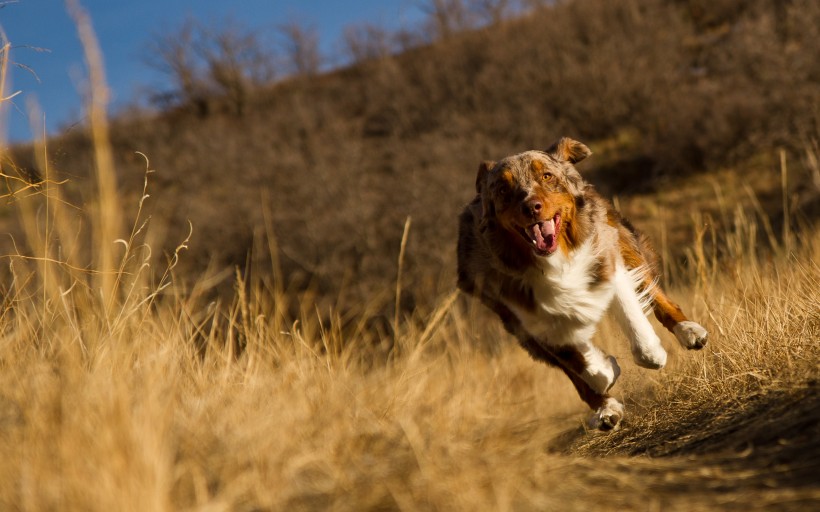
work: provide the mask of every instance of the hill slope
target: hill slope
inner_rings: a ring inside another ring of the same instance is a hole
[[[761,178],[749,180],[778,233],[777,213],[783,211],[778,178],[765,178],[780,165],[776,148],[786,148],[791,176],[789,192],[816,206],[804,157],[807,141],[817,137],[818,65],[814,50],[820,24],[820,8],[815,1],[794,1],[781,8],[767,2],[725,1],[720,9],[699,10],[699,2],[616,2],[579,0],[532,12],[526,17],[458,36],[404,54],[368,61],[327,75],[294,79],[254,93],[240,116],[216,98],[207,112],[185,107],[154,117],[114,120],[112,141],[120,188],[129,205],[135,205],[141,193],[145,163],[138,150],[150,158],[152,227],[171,249],[187,235],[189,218],[193,225],[189,255],[181,261],[186,273],[202,274],[211,263],[218,269],[240,266],[268,276],[278,266],[281,282],[297,291],[311,286],[336,305],[347,300],[350,307],[386,292],[385,281],[396,277],[398,252],[406,219],[412,217],[404,271],[405,305],[423,305],[453,283],[455,218],[462,205],[471,199],[477,162],[548,145],[563,134],[588,142],[596,153],[583,170],[607,194],[624,198],[687,186],[679,178],[726,166],[744,177],[752,173]],[[91,143],[79,127],[48,144],[51,179],[69,179],[63,188],[71,201],[82,208],[93,200]],[[666,232],[687,238],[690,212],[705,212],[723,223],[711,185],[679,201],[663,197],[634,211],[625,199],[620,205],[646,230],[657,230],[657,209],[675,210]],[[42,169],[27,149],[14,155],[19,166]],[[669,259],[685,257],[685,244],[669,244]],[[726,198],[729,214],[738,200],[751,204],[746,193]],[[278,249],[274,265],[267,255],[271,243]],[[729,196],[743,187],[723,188]],[[221,287],[230,294],[230,278]]]
[[[772,146],[812,117],[786,108],[791,124],[759,119],[744,101],[768,108],[790,97],[799,111],[815,94],[816,61],[805,60],[819,4],[795,1],[777,18],[763,1],[713,17],[694,17],[696,3],[578,1],[510,24],[312,81],[291,82],[261,94],[243,118],[174,112],[149,120],[119,120],[111,136],[117,167],[99,166],[99,173],[120,179],[121,201],[134,224],[113,245],[101,235],[109,219],[124,213],[105,205],[92,185],[93,151],[110,149],[104,140],[69,134],[48,144],[51,165],[38,164],[43,183],[31,188],[18,182],[3,220],[16,235],[9,252],[0,322],[0,509],[121,510],[456,510],[723,509],[814,510],[820,506],[818,423],[820,236],[810,215],[797,211],[817,169],[817,154],[798,144],[778,153]],[[631,365],[627,342],[608,319],[601,324],[596,342],[622,362],[623,373],[614,391],[625,402],[628,414],[621,429],[606,435],[583,429],[587,411],[564,376],[529,359],[484,308],[452,291],[453,215],[472,194],[474,161],[541,143],[541,139],[576,130],[593,138],[599,166],[583,170],[654,236],[666,259],[667,289],[711,334],[709,346],[697,353],[685,352],[664,332],[671,359],[663,371],[653,372]],[[718,72],[726,54],[767,57],[763,70],[802,64],[786,77],[753,73],[727,119],[674,141],[669,129],[720,105],[736,76]],[[725,153],[738,136],[763,142],[732,165],[715,170],[664,166],[679,150],[715,164],[699,147]],[[579,69],[623,73],[629,88],[598,79],[583,90],[585,72],[540,72],[557,53],[567,59],[592,53]],[[413,216],[407,253],[405,315],[393,302],[400,238],[407,215]],[[699,110],[663,102],[646,107],[659,89],[668,95],[701,92]],[[651,71],[654,64],[682,79],[683,91],[651,74],[636,79],[626,71]],[[752,34],[769,34],[773,56],[742,44]],[[715,67],[705,77],[680,64],[696,57]],[[557,103],[534,94],[546,86],[565,94]],[[230,263],[243,263],[253,241],[254,251],[246,268],[219,272]],[[683,29],[684,62],[668,56],[680,41]],[[641,60],[609,61],[611,48]],[[604,100],[605,106],[572,101],[575,95]],[[150,156],[147,193],[142,187],[147,164],[135,148]],[[623,22],[608,36],[604,17]],[[184,243],[188,217],[193,218],[194,236]],[[548,26],[547,45],[533,43]],[[485,44],[501,35],[511,46]],[[795,96],[780,96],[786,83]]]

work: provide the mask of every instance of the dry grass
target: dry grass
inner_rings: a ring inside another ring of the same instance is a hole
[[[703,353],[683,353],[665,336],[671,355],[669,367],[656,374],[631,365],[625,341],[608,321],[601,326],[598,343],[626,363],[616,392],[624,397],[629,415],[622,429],[608,435],[586,432],[582,426],[587,412],[563,375],[530,361],[486,311],[453,293],[443,295],[429,314],[397,315],[396,339],[374,340],[364,322],[318,311],[309,296],[291,297],[281,287],[238,275],[232,302],[207,302],[214,279],[205,274],[184,288],[174,274],[186,242],[170,247],[168,268],[155,268],[151,254],[160,250],[140,200],[132,229],[119,232],[110,222],[113,196],[91,203],[88,229],[108,255],[84,260],[83,241],[56,184],[45,180],[36,193],[17,194],[15,203],[28,240],[7,261],[10,277],[0,318],[0,510],[485,510],[582,510],[620,507],[628,510],[761,509],[812,509],[820,505],[818,407],[819,268],[820,232],[808,230],[787,246],[757,237],[756,221],[738,214],[722,231],[697,231],[691,243],[690,287],[671,291],[714,335]],[[114,175],[109,158],[95,162],[100,184]],[[708,240],[733,249],[719,259],[708,250]],[[109,151],[107,137],[95,138],[98,156]],[[302,313],[294,323],[288,305],[298,301]]]
[[[812,258],[820,248],[817,232],[791,255],[764,262],[749,256],[713,267],[706,260],[691,289],[673,291],[714,333],[704,353],[686,353],[673,347],[669,368],[656,374],[627,363],[617,390],[626,399],[629,415],[624,428],[607,436],[583,431],[586,411],[564,377],[529,360],[485,313],[454,294],[444,297],[430,318],[405,321],[389,353],[357,336],[343,338],[339,324],[321,325],[305,303],[305,316],[297,324],[285,325],[279,303],[239,276],[235,302],[229,306],[201,302],[206,284],[184,293],[167,281],[148,279],[140,259],[127,252],[109,310],[94,274],[43,260],[10,260],[16,277],[0,320],[0,508],[26,510],[163,510],[574,509],[618,505],[628,509],[690,510],[703,507],[809,508],[818,504],[817,390],[820,268]],[[625,340],[606,322],[598,341],[623,361],[629,361]],[[142,231],[130,239],[129,248],[142,245]]]
[[[813,257],[820,249],[820,234],[809,231],[792,247],[775,246],[766,251],[739,252],[757,239],[750,217],[737,217],[732,230],[694,237],[688,288],[672,291],[714,334],[704,353],[684,353],[666,336],[673,357],[667,369],[656,374],[627,363],[616,391],[625,398],[629,415],[623,428],[607,436],[583,430],[586,411],[563,375],[530,361],[484,310],[454,293],[442,297],[428,318],[403,317],[395,342],[374,343],[365,326],[343,329],[341,317],[323,324],[309,297],[301,297],[303,316],[291,325],[284,292],[238,275],[233,303],[206,303],[209,280],[203,277],[192,289],[178,288],[173,278],[175,259],[161,272],[149,267],[150,233],[141,210],[114,268],[76,262],[60,250],[68,229],[60,226],[59,186],[46,182],[41,193],[17,199],[31,245],[43,253],[9,258],[12,281],[0,321],[0,508],[26,510],[162,510],[563,509],[618,506],[628,509],[691,510],[695,507],[809,509],[818,504],[818,357],[820,268]],[[630,360],[624,338],[606,321],[598,342],[624,362]],[[703,247],[709,237],[738,249],[733,258],[712,259]],[[115,282],[112,293],[103,294],[103,282]]]

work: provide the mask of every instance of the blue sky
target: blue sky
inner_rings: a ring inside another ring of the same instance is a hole
[[[419,0],[304,0],[80,0],[81,4],[90,15],[104,55],[106,70],[114,108],[120,107],[139,97],[141,90],[168,88],[164,77],[144,63],[147,44],[158,34],[174,30],[190,17],[209,25],[224,19],[230,19],[251,30],[272,34],[278,25],[295,21],[318,29],[324,54],[333,56],[345,26],[371,22],[391,29],[416,26],[420,19]],[[0,24],[12,46],[11,60],[30,69],[38,76],[19,66],[12,67],[10,92],[21,91],[10,107],[2,110],[4,119],[0,120],[0,135],[12,142],[31,140],[32,134],[28,105],[34,100],[44,113],[48,132],[53,133],[82,119],[82,103],[79,91],[85,75],[82,49],[63,0],[0,0]]]

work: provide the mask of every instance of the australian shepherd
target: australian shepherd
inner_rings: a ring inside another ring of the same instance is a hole
[[[563,137],[545,151],[529,151],[480,165],[476,181],[477,197],[461,212],[458,245],[458,287],[477,297],[499,316],[505,327],[534,359],[559,367],[567,374],[583,400],[595,411],[589,421],[591,427],[607,431],[617,426],[623,417],[623,405],[608,393],[621,372],[615,358],[607,355],[591,342],[597,324],[610,307],[629,340],[635,364],[645,368],[661,369],[668,357],[647,317],[649,309],[686,349],[701,349],[707,342],[707,330],[686,318],[681,309],[659,288],[657,255],[646,239],[582,178],[574,166],[592,153],[583,143]]]

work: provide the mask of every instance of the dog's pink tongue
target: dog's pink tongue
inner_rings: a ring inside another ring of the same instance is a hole
[[[542,251],[546,251],[546,246],[544,238],[542,234],[541,228],[539,224],[534,224],[532,227],[533,234],[535,241],[535,245],[538,250]]]
[[[541,231],[543,242],[544,248],[539,247],[539,249],[551,252],[555,249],[556,244],[555,227],[555,219],[551,219],[542,223],[540,231]]]
[[[554,250],[555,242],[555,225],[554,219],[549,220],[532,226],[533,233],[536,243],[536,248],[540,251],[545,252]]]

